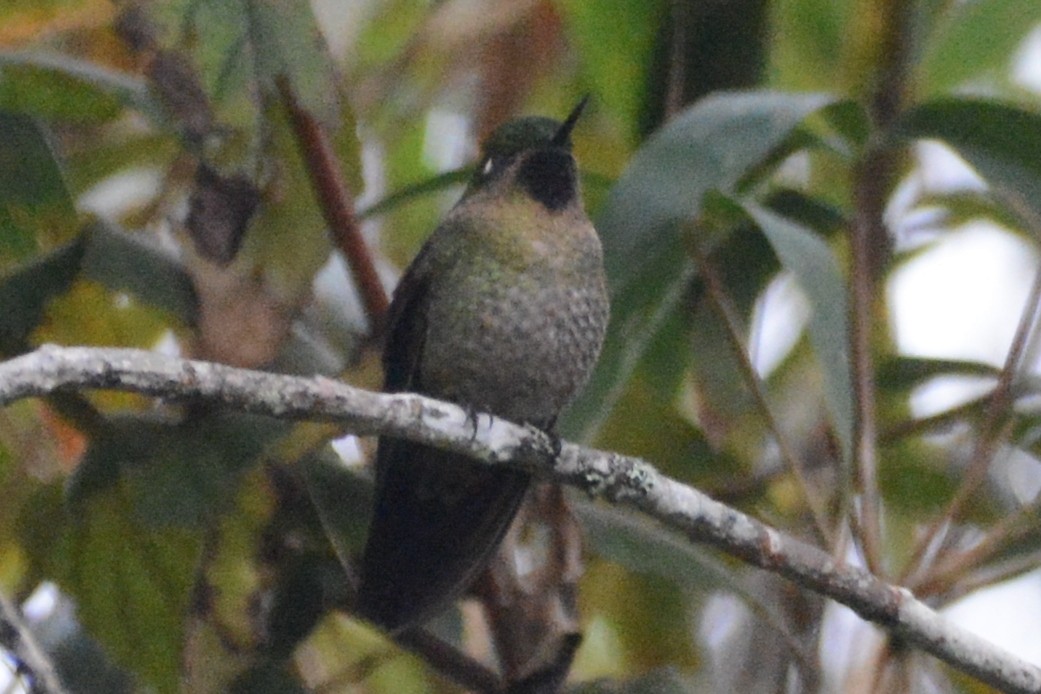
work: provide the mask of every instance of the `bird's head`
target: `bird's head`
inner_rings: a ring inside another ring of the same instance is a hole
[[[478,167],[464,197],[493,188],[503,190],[517,186],[552,212],[561,209],[577,198],[577,168],[571,152],[572,146],[570,135],[588,101],[586,96],[563,122],[545,117],[532,116],[519,118],[507,122],[497,127],[484,142]]]

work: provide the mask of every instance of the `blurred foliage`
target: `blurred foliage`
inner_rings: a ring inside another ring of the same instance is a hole
[[[593,100],[574,137],[589,209],[603,239],[614,307],[608,340],[593,381],[560,423],[565,436],[646,458],[668,473],[814,542],[806,493],[788,466],[793,458],[824,505],[828,523],[861,554],[874,551],[851,516],[861,507],[853,471],[860,413],[849,345],[852,232],[870,213],[865,188],[889,204],[884,221],[892,232],[929,211],[939,232],[983,218],[1037,246],[1041,222],[1041,98],[1011,77],[1022,46],[1041,21],[1041,4],[1031,0],[928,1],[818,0],[495,0],[484,2],[237,0],[22,0],[0,4],[0,352],[7,359],[45,342],[151,348],[246,366],[335,375],[370,389],[380,383],[365,304],[314,191],[313,148],[287,113],[287,93],[323,130],[374,261],[388,287],[459,192],[482,134],[520,112],[563,116],[584,92]],[[52,591],[60,607],[35,627],[73,691],[460,691],[439,665],[410,654],[348,614],[352,560],[364,540],[370,493],[365,442],[341,441],[351,467],[331,450],[332,427],[275,423],[201,406],[95,393],[16,404],[0,412],[0,588],[22,600],[35,590]],[[797,681],[808,691],[863,687],[863,663],[886,669],[874,684],[930,682],[944,691],[982,691],[971,679],[893,647],[839,663],[821,643],[823,602],[790,586],[612,508],[574,497],[587,544],[580,599],[585,637],[567,685],[574,692],[776,691],[777,683]],[[878,423],[877,477],[883,520],[875,564],[890,581],[908,579],[936,606],[1032,569],[1041,554],[1037,509],[1038,459],[1037,381],[1019,361],[1009,366],[900,354],[888,330],[891,305],[870,305]],[[959,155],[988,185],[960,191],[904,186],[920,174],[919,140],[940,141]],[[478,610],[468,606],[436,624],[438,634],[483,662],[493,662]],[[948,509],[976,455],[994,456],[934,553],[917,546],[923,530]],[[930,386],[953,380],[978,388],[961,402],[929,415],[917,415],[911,400]],[[877,295],[883,296],[889,273],[921,248],[900,242],[882,250]],[[246,202],[222,218],[203,203],[239,191]],[[991,388],[1011,368],[1007,399],[991,399]],[[763,332],[767,323],[789,326],[783,338]],[[874,179],[862,172],[873,161],[887,166]],[[238,251],[213,258],[208,242]]]

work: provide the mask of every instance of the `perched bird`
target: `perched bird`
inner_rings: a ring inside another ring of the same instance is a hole
[[[583,100],[563,123],[542,116],[521,118],[502,125],[485,141],[479,166],[462,197],[430,237],[404,275],[392,298],[384,357],[386,392],[412,391],[451,401],[476,412],[486,412],[548,431],[587,379],[599,354],[609,315],[600,240],[583,208],[570,134],[585,104]],[[394,633],[421,624],[444,608],[464,591],[490,559],[532,483],[526,472],[488,468],[458,455],[398,439],[381,436],[376,457],[376,495],[370,532],[361,563],[357,613]]]

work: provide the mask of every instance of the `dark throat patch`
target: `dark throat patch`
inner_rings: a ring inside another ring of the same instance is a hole
[[[577,194],[577,174],[574,160],[570,153],[562,149],[554,148],[537,150],[528,156],[523,162],[518,173],[518,182],[530,196],[539,202],[550,211],[559,211],[573,201]]]

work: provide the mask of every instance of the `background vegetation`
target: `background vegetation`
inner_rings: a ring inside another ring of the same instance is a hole
[[[562,426],[564,436],[645,457],[669,474],[904,586],[938,607],[1030,571],[1039,563],[1037,381],[1029,369],[1041,280],[1034,279],[1006,359],[996,364],[902,355],[893,337],[891,278],[905,263],[970,221],[988,218],[1021,241],[1032,270],[1041,226],[1041,99],[1011,78],[1011,66],[1041,14],[1034,0],[737,0],[731,1],[555,0],[303,2],[290,0],[21,0],[0,4],[0,351],[5,359],[45,342],[146,347],[249,367],[338,376],[358,386],[379,387],[378,349],[371,336],[396,275],[456,196],[481,134],[521,112],[563,116],[584,92],[593,102],[575,136],[589,209],[604,240],[613,299],[612,329],[597,374]],[[365,538],[368,442],[341,440],[330,426],[280,423],[125,395],[69,393],[0,411],[0,588],[20,602],[72,691],[457,691],[441,657],[411,655],[351,617],[342,563]],[[514,575],[517,589],[562,594],[577,580],[582,643],[570,672],[574,691],[983,691],[982,685],[859,625],[811,593],[713,552],[691,552],[653,526],[577,497],[566,512],[550,497],[556,516],[536,522],[520,548],[544,570]],[[434,626],[438,636],[483,662],[504,637],[486,630],[476,601]],[[987,185],[937,190],[921,183],[927,162],[921,140],[940,140],[974,168]],[[911,405],[923,385],[954,377],[977,389],[925,415]],[[546,546],[575,548],[575,517],[585,536],[584,568],[547,559]]]

